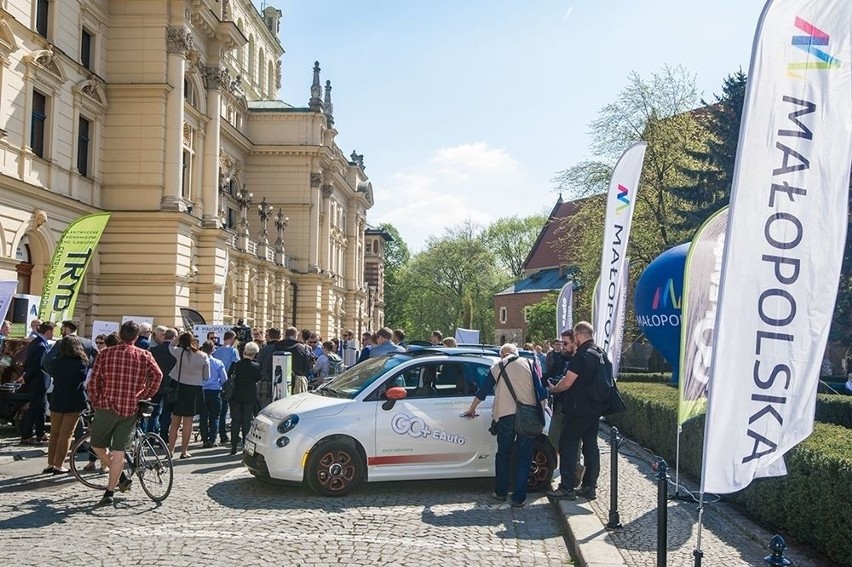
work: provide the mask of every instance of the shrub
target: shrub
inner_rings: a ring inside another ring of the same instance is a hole
[[[755,480],[749,487],[733,496],[734,500],[743,506],[748,514],[761,522],[783,530],[798,540],[814,546],[840,565],[852,566],[852,500],[848,496],[852,478],[852,429],[836,425],[816,422],[812,435],[785,455],[788,474],[783,477]],[[678,391],[673,387],[659,384],[625,383],[619,386],[627,407],[626,412],[607,418],[622,432],[666,459],[674,466],[676,444]],[[681,439],[680,470],[696,479],[700,477],[704,431],[704,417],[700,416],[684,423]]]
[[[816,406],[816,420],[825,423],[829,423],[839,425],[848,428],[852,428],[852,396],[823,394],[818,394]]]
[[[671,373],[657,373],[643,372],[639,373],[633,372],[625,372],[619,369],[618,380],[620,382],[638,382],[661,383],[668,383],[671,379]]]

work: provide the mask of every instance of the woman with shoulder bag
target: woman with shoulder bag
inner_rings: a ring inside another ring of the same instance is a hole
[[[171,408],[171,422],[169,432],[169,448],[174,454],[177,438],[178,430],[182,425],[181,442],[181,459],[189,458],[188,448],[192,432],[193,417],[199,413],[198,402],[202,395],[202,385],[209,377],[209,362],[207,354],[199,350],[197,340],[191,332],[185,332],[180,335],[175,343],[170,344],[169,349],[177,362],[169,374],[177,388],[177,396]]]
[[[257,383],[261,378],[259,364],[253,360],[259,351],[258,344],[251,342],[246,344],[243,353],[243,358],[239,361],[234,363],[229,371],[234,377],[234,390],[229,400],[231,419],[231,455],[236,454],[240,433],[244,443],[254,417],[254,408],[257,402]]]

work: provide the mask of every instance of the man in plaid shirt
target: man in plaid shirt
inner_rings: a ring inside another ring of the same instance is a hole
[[[162,372],[149,351],[133,346],[139,334],[139,325],[131,320],[123,323],[119,330],[120,344],[100,351],[96,359],[87,389],[91,405],[96,410],[91,427],[91,444],[101,463],[109,465],[109,478],[106,492],[96,507],[106,506],[113,503],[113,496],[116,485],[122,493],[130,488],[131,479],[123,474],[125,451],[132,441],[137,418],[138,402],[149,398],[157,392],[163,376]]]

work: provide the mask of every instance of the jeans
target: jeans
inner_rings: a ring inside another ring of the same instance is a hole
[[[222,409],[221,390],[203,390],[204,402],[202,409],[199,427],[202,439],[204,443],[211,444],[215,442],[220,414]]]
[[[600,469],[600,454],[597,440],[599,417],[594,415],[590,416],[578,416],[566,414],[563,417],[563,427],[560,439],[560,488],[571,491],[574,487],[567,484],[573,484],[578,460],[580,442],[582,441],[582,453],[586,469],[582,481],[582,488],[596,488]]]
[[[244,440],[249,431],[254,415],[254,403],[243,404],[239,403],[230,403],[231,421],[231,436],[230,441],[232,447],[236,447],[240,438]]]
[[[227,416],[229,408],[229,404],[224,402],[221,405],[221,409],[219,413],[219,421],[218,426],[220,441],[223,443],[227,442],[228,438]]]
[[[154,404],[153,410],[151,416],[145,419],[143,425],[143,430],[147,433],[154,432],[159,434],[160,426],[160,417],[163,405],[162,400],[163,396],[159,392],[151,397],[151,403]]]
[[[512,455],[513,447],[515,453],[514,474],[514,489],[512,497],[513,502],[521,503],[526,500],[528,478],[532,460],[533,439],[517,435],[514,429],[514,414],[498,419],[497,450],[495,457],[495,493],[499,496],[508,495],[512,465]]]
[[[165,396],[161,396],[161,407],[159,417],[159,436],[165,440],[168,440],[169,436],[169,431],[171,424],[172,405],[167,403],[165,400]]]
[[[46,393],[42,390],[38,390],[30,393],[30,398],[29,405],[20,422],[20,431],[22,439],[34,438],[40,438],[45,436],[45,415],[47,404]]]

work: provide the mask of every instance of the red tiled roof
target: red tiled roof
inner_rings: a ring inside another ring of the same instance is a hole
[[[565,258],[570,255],[570,250],[564,250],[565,244],[566,231],[561,227],[562,221],[574,215],[589,198],[578,199],[564,203],[560,197],[526,259],[523,267],[525,271],[533,271],[548,268],[555,268],[565,265]],[[563,240],[562,249],[558,242]]]

